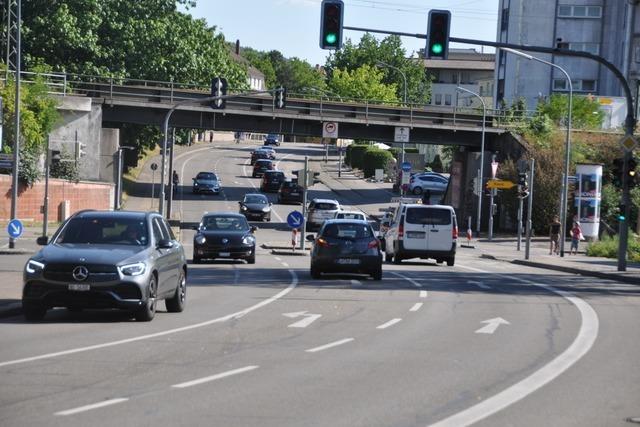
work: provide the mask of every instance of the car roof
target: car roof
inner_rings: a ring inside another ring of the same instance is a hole
[[[202,217],[203,218],[213,216],[218,216],[233,217],[244,218],[244,215],[243,215],[239,213],[224,211],[216,211],[212,212],[205,212]]]
[[[339,202],[337,200],[331,199],[326,199],[314,198],[312,201],[312,202],[317,203],[331,203],[338,204],[339,206]]]
[[[273,161],[269,159],[258,159],[256,162],[256,164],[260,163],[264,163],[266,162],[270,163]]]
[[[285,173],[281,170],[269,170],[271,171],[266,171],[265,174],[271,174],[280,173],[284,174]]]
[[[351,223],[356,224],[363,224],[370,225],[367,221],[363,220],[345,219],[329,219],[324,221],[324,224],[335,224],[333,223],[340,224],[347,224]]]
[[[455,211],[453,207],[449,205],[437,205],[417,204],[403,204],[403,206],[408,207],[413,207],[430,209],[437,208],[443,208],[452,211],[455,215]]]
[[[243,196],[245,197],[250,196],[259,196],[263,198],[267,198],[266,195],[265,195],[261,193],[247,193]]]
[[[337,213],[342,214],[357,214],[366,216],[366,214],[362,212],[358,211],[349,211],[343,210]]]
[[[117,211],[95,210],[83,210],[85,211],[80,211],[74,214],[74,218],[116,218],[139,219],[143,219],[149,215],[157,212],[130,211]]]

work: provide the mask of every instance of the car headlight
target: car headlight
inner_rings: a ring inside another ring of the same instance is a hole
[[[265,213],[270,211],[270,207],[265,207],[261,210],[264,212],[265,212]]]
[[[244,211],[248,210],[247,209],[247,207],[245,206],[241,206],[241,209]]]
[[[201,235],[199,235],[195,237],[195,243],[199,245],[205,244],[206,240],[205,236]]]
[[[146,266],[144,262],[139,262],[135,263],[122,266],[119,267],[120,272],[124,275],[129,276],[137,276],[142,274],[145,272]]]
[[[26,272],[30,273],[31,274],[38,272],[44,269],[44,264],[33,260],[29,260],[27,263],[26,267]]]
[[[255,242],[255,237],[251,235],[248,235],[243,238],[242,243],[245,245],[253,245]]]

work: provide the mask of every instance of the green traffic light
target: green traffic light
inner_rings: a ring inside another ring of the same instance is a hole
[[[623,215],[619,215],[618,218],[619,221],[625,221],[626,217]]]
[[[337,35],[334,33],[327,33],[325,37],[325,41],[329,44],[335,44],[337,40]]]
[[[434,43],[431,48],[431,52],[434,54],[441,54],[443,50],[443,45],[439,43]]]

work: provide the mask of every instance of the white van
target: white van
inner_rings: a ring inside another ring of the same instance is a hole
[[[385,234],[384,248],[386,261],[398,264],[404,259],[417,258],[433,258],[439,263],[446,261],[448,266],[454,266],[458,231],[455,211],[451,206],[441,205],[406,204],[400,203],[396,209],[388,229]]]

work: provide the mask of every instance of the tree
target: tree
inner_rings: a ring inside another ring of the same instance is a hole
[[[604,114],[600,109],[600,104],[590,96],[576,96],[574,95],[572,99],[572,128],[584,128],[591,129],[600,128],[604,119]],[[551,120],[560,125],[566,126],[568,106],[568,95],[560,94],[553,94],[547,99],[540,101],[536,110],[539,113],[547,114]]]
[[[341,50],[337,51],[333,56],[328,58],[326,65],[330,79],[334,70],[344,70],[353,71],[363,66],[376,67],[378,63],[383,62],[401,70],[407,78],[407,96],[409,102],[422,103],[429,102],[431,90],[431,80],[427,75],[420,60],[408,59],[405,51],[402,47],[400,36],[390,35],[379,42],[373,35],[366,33],[357,45],[348,38]],[[396,84],[396,95],[399,100],[403,100],[404,92],[404,80],[401,73],[393,68],[382,66],[383,75],[382,82],[386,85]]]
[[[382,82],[383,72],[374,67],[368,65],[364,65],[352,71],[337,69],[333,71],[332,76],[329,82],[329,86],[332,91],[345,97],[361,100],[372,100],[391,103],[397,102],[396,88],[396,84],[386,85]]]

